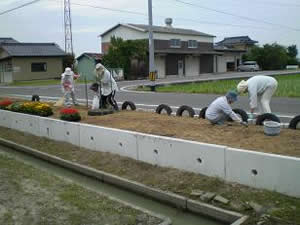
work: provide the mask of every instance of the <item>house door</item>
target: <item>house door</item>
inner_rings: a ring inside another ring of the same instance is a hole
[[[183,76],[184,74],[184,69],[183,60],[178,60],[178,74],[179,76]]]

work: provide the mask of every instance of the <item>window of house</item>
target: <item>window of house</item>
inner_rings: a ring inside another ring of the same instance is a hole
[[[180,48],[181,46],[181,40],[179,39],[171,39],[170,42],[170,47],[176,48]]]
[[[196,40],[189,40],[188,43],[188,48],[197,48],[198,46],[198,44]]]
[[[45,63],[32,63],[31,66],[31,71],[34,72],[46,72],[47,70],[47,64]]]

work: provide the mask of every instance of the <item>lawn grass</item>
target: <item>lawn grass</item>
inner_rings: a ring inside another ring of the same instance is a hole
[[[242,79],[236,79],[232,80],[226,80],[212,81],[195,83],[185,84],[168,85],[155,88],[157,92],[165,92],[188,93],[193,93],[216,94],[225,94],[229,90],[235,89],[237,85]],[[300,97],[300,73],[295,75],[282,75],[274,76],[277,80],[279,84],[276,92],[274,96],[281,97]],[[137,90],[149,91],[151,89],[148,87],[141,87]]]
[[[24,81],[16,81],[8,85],[11,86],[40,86],[55,85],[59,85],[61,84],[61,80],[59,79],[50,79],[46,80],[40,80]],[[76,83],[84,83],[84,80],[78,79],[80,80],[76,80]],[[89,82],[88,80],[87,82]]]

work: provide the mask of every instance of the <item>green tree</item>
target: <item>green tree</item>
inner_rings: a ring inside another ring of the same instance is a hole
[[[289,58],[287,49],[283,46],[276,43],[272,43],[274,44],[265,44],[263,47],[255,46],[242,58],[245,60],[251,60],[256,61],[263,70],[273,70],[284,69],[286,66],[288,62]]]
[[[124,69],[124,73],[125,79],[129,79],[130,78],[130,74],[132,74],[132,67],[131,69],[132,60],[137,59],[138,61],[142,61],[146,62],[147,60],[147,53],[148,49],[147,44],[147,40],[130,40],[124,41],[124,40],[120,38],[112,37],[110,42],[111,44],[107,54],[103,56],[103,64],[107,67],[114,68],[118,67]]]
[[[296,58],[298,53],[297,46],[295,45],[290,45],[292,46],[288,46],[287,51],[288,51],[288,55],[292,58]]]

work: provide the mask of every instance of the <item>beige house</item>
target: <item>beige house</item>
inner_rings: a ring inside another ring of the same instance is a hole
[[[163,78],[169,75],[188,76],[193,76],[205,73],[214,73],[214,58],[218,55],[224,54],[214,50],[214,35],[209,34],[190,29],[176,28],[172,26],[172,20],[168,19],[167,18],[165,26],[153,26],[154,45],[155,57],[155,63],[158,74],[158,78]],[[148,39],[149,32],[149,26],[141,24],[118,24],[100,35],[101,37],[102,53],[106,54],[110,46],[110,41],[112,36],[126,40],[144,40]]]
[[[0,38],[0,83],[9,83],[15,81],[37,80],[44,79],[59,78],[63,70],[63,58],[67,55],[57,44],[53,43],[22,43],[10,41],[2,41],[2,43]]]

